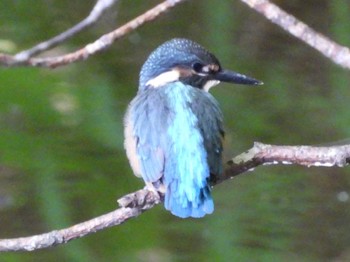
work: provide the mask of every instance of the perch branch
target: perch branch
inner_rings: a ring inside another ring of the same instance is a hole
[[[71,53],[66,54],[61,56],[41,58],[37,58],[35,57],[24,60],[20,60],[14,56],[6,54],[0,54],[0,64],[7,66],[26,66],[45,67],[54,68],[60,66],[66,65],[77,61],[84,60],[96,53],[104,50],[113,44],[117,40],[129,33],[135,30],[144,24],[151,21],[155,19],[178,4],[186,0],[166,0],[149,10],[120,27],[113,31],[102,36],[94,42],[89,44],[82,48]]]
[[[280,8],[276,5],[267,0],[240,0],[263,15],[272,22],[276,24],[297,38],[301,40],[309,45],[331,60],[335,63],[346,69],[350,69],[350,48],[342,46],[321,34],[317,32],[299,20],[295,17],[289,14]]]
[[[117,210],[65,229],[51,231],[51,232],[33,236],[10,239],[0,239],[0,252],[25,250],[30,251],[49,247],[65,243],[69,241],[106,228],[120,224],[131,218],[137,217],[143,212],[154,207],[161,202],[159,196],[153,192],[146,189],[142,189],[122,197],[118,202],[121,207]],[[293,164],[305,166],[343,167],[350,163],[350,145],[335,146],[329,147],[297,146],[282,146],[268,145],[260,143],[255,143],[253,147],[246,152],[237,156],[227,163],[227,166],[221,179],[213,182],[213,186],[217,184],[246,172],[260,165],[283,164]]]
[[[47,50],[48,50],[69,39],[78,33],[96,23],[100,18],[105,11],[117,2],[117,0],[98,0],[90,13],[87,17],[77,24],[64,32],[46,41],[42,42],[31,48],[20,52],[14,56],[14,59],[20,61],[24,61]]]
[[[123,207],[111,212],[65,229],[55,230],[48,233],[26,237],[10,239],[0,239],[0,251],[18,251],[22,250],[29,251],[51,247],[60,244],[66,243],[71,240],[82,237],[86,235],[112,226],[118,225],[129,219],[137,216],[147,209],[151,208],[159,202],[159,197],[152,192],[145,190],[140,190],[123,197],[125,203],[129,198],[128,207]]]
[[[224,174],[221,179],[214,182],[217,184],[254,168],[260,165],[273,165],[280,164],[287,165],[291,164],[309,167],[313,166],[318,167],[322,166],[325,167],[344,167],[350,163],[350,145],[345,145],[325,147],[309,146],[283,146],[271,145],[255,142],[253,147],[247,151],[235,157],[227,163],[228,167],[224,170]]]

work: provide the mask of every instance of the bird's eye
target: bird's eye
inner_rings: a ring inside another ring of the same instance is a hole
[[[193,70],[196,72],[201,72],[203,67],[204,66],[200,63],[196,62],[197,63],[193,63],[192,66]]]

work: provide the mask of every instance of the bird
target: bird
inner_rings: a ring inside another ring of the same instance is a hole
[[[162,44],[151,53],[141,68],[137,96],[130,102],[124,118],[124,146],[132,169],[135,175],[143,179],[147,188],[163,196],[164,208],[179,218],[200,218],[214,212],[214,204],[212,196],[210,183],[219,179],[223,172],[223,165],[222,161],[224,133],[223,120],[223,115],[216,100],[209,92],[210,88],[222,82],[250,85],[262,85],[261,81],[236,72],[223,69],[218,59],[198,43],[185,38],[174,38]]]

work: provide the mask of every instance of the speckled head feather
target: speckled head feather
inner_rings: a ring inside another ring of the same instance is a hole
[[[179,38],[175,38],[166,42],[153,51],[144,64],[141,70],[140,75],[140,81],[139,86],[140,90],[146,89],[146,83],[150,80],[166,72],[178,67],[185,69],[191,70],[193,66],[197,63],[198,64],[205,65],[214,64],[221,68],[220,64],[217,58],[212,54],[198,44],[190,40],[186,39]]]

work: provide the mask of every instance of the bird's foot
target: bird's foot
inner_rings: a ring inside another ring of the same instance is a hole
[[[159,203],[163,201],[165,192],[165,187],[159,182],[153,182],[155,183],[150,182],[146,182],[146,184],[144,188],[144,190],[148,190],[151,193],[158,199],[157,203]]]
[[[137,191],[133,193],[126,195],[119,199],[117,201],[120,207],[136,208],[147,209],[151,206],[153,206],[162,202],[164,198],[164,193],[163,193],[159,190],[158,190],[151,182],[149,186],[147,182],[145,188]]]

